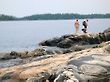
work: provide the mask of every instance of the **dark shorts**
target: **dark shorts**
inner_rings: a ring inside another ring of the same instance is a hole
[[[87,33],[85,28],[81,30],[84,31],[82,32]]]

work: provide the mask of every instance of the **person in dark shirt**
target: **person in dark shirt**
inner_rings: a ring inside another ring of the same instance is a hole
[[[88,24],[88,20],[84,20],[82,23],[82,24],[84,28],[81,30],[85,33],[87,33]]]

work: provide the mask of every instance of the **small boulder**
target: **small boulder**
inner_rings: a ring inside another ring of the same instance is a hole
[[[45,50],[46,49],[41,49],[43,48],[39,49],[35,49],[35,50],[28,53],[27,55],[31,57],[38,56],[46,55],[47,54]]]
[[[17,56],[13,56],[9,54],[11,53],[0,53],[0,60],[4,60],[15,59],[16,57]]]
[[[74,43],[71,39],[67,38],[66,39],[62,41],[57,44],[57,47],[63,48],[67,48],[71,47]]]
[[[11,51],[10,55],[13,56],[23,58],[25,58],[29,56],[27,55],[28,53],[28,51],[17,52],[15,51]]]
[[[44,41],[40,42],[39,45],[44,46],[55,46],[63,39],[61,38],[57,38],[59,37],[51,39]]]

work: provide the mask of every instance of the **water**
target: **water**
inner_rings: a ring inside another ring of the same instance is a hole
[[[48,20],[43,21],[39,20],[41,21],[0,21],[0,52],[6,51],[10,51],[17,50],[15,51],[24,50],[32,50],[36,48],[37,46],[38,48],[38,43],[44,40],[49,39],[54,37],[58,37],[65,34],[73,34],[75,32],[74,25],[74,20],[50,20],[46,21]],[[88,31],[91,32],[101,32],[105,29],[109,27],[110,27],[110,19],[89,19],[89,26]],[[80,25],[80,32],[83,27],[84,26]],[[80,22],[81,25],[83,20],[79,20]]]

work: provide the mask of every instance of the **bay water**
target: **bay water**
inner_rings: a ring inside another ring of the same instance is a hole
[[[0,52],[13,51],[32,50],[33,50],[38,47],[38,43],[44,40],[56,37],[59,37],[66,34],[74,34],[75,32],[74,24],[74,20],[39,20],[35,21],[0,21]],[[87,19],[89,20],[88,23],[89,27],[88,25],[88,32],[92,33],[101,32],[109,27],[110,27],[110,19]],[[80,24],[80,28],[79,33],[82,33],[81,29],[83,28],[82,23],[83,19],[79,20]]]

